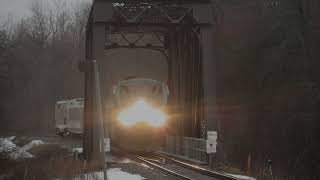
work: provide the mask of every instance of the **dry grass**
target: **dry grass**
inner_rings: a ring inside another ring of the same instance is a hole
[[[29,180],[33,179],[38,180],[53,179],[57,178],[62,179],[70,179],[70,177],[74,177],[82,173],[83,165],[82,161],[76,161],[71,159],[43,160],[34,159],[32,160],[26,160],[18,162],[11,161],[7,160],[0,160],[0,174],[6,174],[11,176],[10,179]]]
[[[83,173],[85,169],[90,169],[90,165],[86,165],[81,161],[77,160],[73,160],[72,154],[69,150],[62,147],[58,145],[49,144],[45,144],[36,147],[31,150],[31,152],[36,158],[26,160],[16,161],[5,159],[0,159],[0,179],[7,179],[28,180],[65,179],[69,179]]]

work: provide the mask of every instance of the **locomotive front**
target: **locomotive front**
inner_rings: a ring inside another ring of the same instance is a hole
[[[169,93],[168,89],[165,83],[150,79],[130,79],[119,82],[113,91],[115,107],[113,110],[112,132],[112,140],[115,145],[124,149],[134,151],[151,151],[156,149],[160,146],[163,139],[164,139],[168,118],[166,111],[166,106]]]

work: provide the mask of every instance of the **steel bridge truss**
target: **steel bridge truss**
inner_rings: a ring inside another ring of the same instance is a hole
[[[143,48],[161,51],[167,55],[168,43],[168,37],[169,27],[176,26],[183,26],[182,28],[187,27],[200,38],[200,26],[207,25],[211,25],[208,23],[200,23],[193,15],[193,6],[190,4],[177,5],[153,3],[144,3],[132,1],[127,3],[112,3],[112,11],[113,9],[112,19],[107,22],[106,31],[106,43],[105,45],[106,49],[121,48]]]
[[[147,3],[141,3],[133,1],[126,3],[113,3],[116,20],[120,23],[146,23],[157,24],[161,23],[180,24],[197,24],[197,20],[194,18],[192,13],[193,7],[189,5],[175,5],[169,4]]]
[[[204,71],[211,72],[206,65],[212,59],[211,40],[212,27],[216,19],[212,11],[213,2],[208,0],[190,1],[175,3],[171,1],[149,1],[119,1],[115,2],[106,0],[95,0],[90,14],[87,26],[86,55],[87,60],[97,60],[97,63],[104,59],[104,51],[117,48],[141,48],[159,51],[165,54],[169,70],[168,75],[168,84],[171,94],[169,99],[170,113],[177,115],[173,125],[174,129],[173,135],[183,136],[200,137],[204,138],[206,136],[207,122],[208,117],[205,112],[205,97],[207,92],[213,92],[208,88],[204,88],[204,84],[208,84],[212,79],[209,75],[204,76]],[[91,141],[84,138],[84,148],[88,145],[85,143]],[[86,92],[86,99],[90,97],[90,93]],[[85,129],[90,129],[90,127],[85,127]],[[89,118],[84,121],[90,121]]]
[[[203,87],[202,83],[201,42],[201,26],[210,26],[210,23],[200,22],[193,14],[194,8],[193,4],[179,4],[179,5],[139,2],[130,2],[126,3],[113,3],[112,8],[113,12],[110,20],[106,22],[105,45],[105,49],[124,48],[141,48],[155,50],[163,52],[167,58],[169,69],[169,78],[168,82],[172,93],[170,105],[176,107],[172,112],[180,114],[180,119],[175,119],[180,131],[175,133],[191,136],[205,136],[206,127],[203,116]]]

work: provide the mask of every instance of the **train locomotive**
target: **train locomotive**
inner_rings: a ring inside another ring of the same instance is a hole
[[[168,123],[168,117],[166,109],[169,92],[167,85],[160,81],[149,79],[136,78],[120,81],[113,89],[114,109],[112,109],[111,132],[111,138],[112,144],[126,150],[133,151],[152,151],[158,149],[162,142],[163,142]]]
[[[113,101],[113,105],[110,112],[111,116],[107,127],[110,131],[110,137],[112,146],[116,146],[123,149],[133,151],[152,151],[158,148],[163,141],[165,136],[169,118],[166,111],[169,92],[167,85],[163,82],[151,79],[134,78],[119,81],[113,88],[112,97]],[[57,102],[55,108],[56,134],[62,136],[67,136],[75,134],[83,134],[83,123],[84,99],[78,98],[79,99],[66,100]]]

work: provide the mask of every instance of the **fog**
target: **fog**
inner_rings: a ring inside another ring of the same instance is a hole
[[[29,16],[31,14],[30,10],[31,6],[31,4],[33,0],[0,0],[0,21],[5,21],[8,17],[16,21],[23,17]],[[41,0],[41,1],[45,6],[49,6],[49,4],[53,4],[57,2],[67,2],[68,5],[73,7],[74,3],[81,2],[90,2],[93,0]]]

